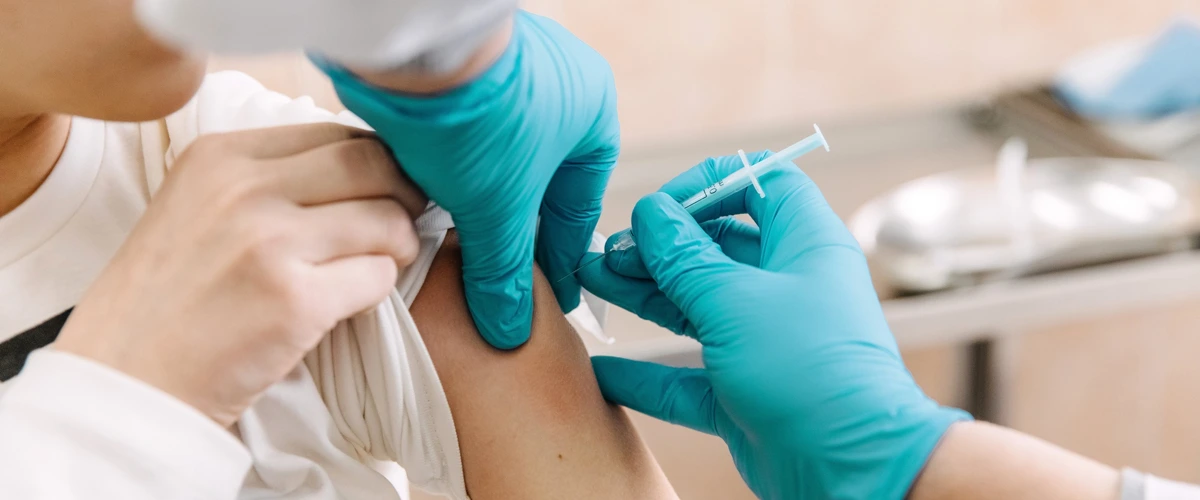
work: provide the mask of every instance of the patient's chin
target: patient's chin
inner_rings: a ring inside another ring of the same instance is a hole
[[[107,121],[137,122],[161,119],[184,107],[195,95],[204,81],[206,62],[202,57],[184,54],[175,54],[171,57],[151,65],[142,66],[120,78],[102,82],[89,82],[90,91],[78,95],[101,96],[101,99],[90,98],[71,109],[58,110],[59,112]]]

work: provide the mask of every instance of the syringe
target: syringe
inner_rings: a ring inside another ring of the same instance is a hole
[[[717,203],[749,186],[753,186],[761,198],[766,196],[757,178],[778,168],[790,165],[792,161],[820,147],[824,147],[827,152],[830,148],[819,127],[814,124],[815,133],[751,166],[743,150],[737,151],[744,167],[711,185],[684,201],[682,205],[692,215]],[[583,268],[598,261],[610,252],[628,249],[636,245],[631,230],[627,228],[618,233],[618,237],[604,253],[584,262],[574,270],[558,280],[560,281],[579,272]]]

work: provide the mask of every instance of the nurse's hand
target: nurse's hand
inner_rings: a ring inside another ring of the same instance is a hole
[[[54,348],[98,361],[174,396],[224,425],[233,424],[260,393],[289,373],[338,321],[380,303],[394,287],[398,269],[414,260],[419,245],[411,217],[425,208],[425,198],[401,177],[385,147],[368,132],[330,123],[248,131],[201,138],[183,153],[135,229],[71,315]]]
[[[440,94],[426,96],[393,92],[367,83],[345,70],[318,61],[330,75],[343,104],[374,127],[392,150],[405,172],[435,201],[453,215],[462,243],[466,297],[479,332],[495,347],[509,349],[522,345],[529,338],[532,313],[532,267],[535,257],[552,281],[558,302],[565,312],[579,305],[580,289],[576,279],[556,280],[572,271],[587,249],[601,210],[603,194],[619,152],[619,127],[616,110],[616,92],[610,67],[600,55],[552,20],[525,13],[517,13],[508,45],[489,68],[465,85]],[[387,78],[370,80],[386,85]]]
[[[598,357],[592,361],[603,393],[610,400],[648,415],[724,438],[746,483],[762,498],[903,498],[946,429],[955,421],[970,418],[960,411],[942,408],[923,394],[904,366],[877,299],[860,248],[808,177],[797,168],[774,173],[764,179],[765,200],[752,191],[730,198],[693,219],[678,202],[742,166],[737,156],[706,161],[640,201],[634,210],[632,228],[637,246],[580,271],[583,286],[602,298],[702,344],[704,369],[680,369],[616,358]],[[758,227],[721,215],[749,213]]]

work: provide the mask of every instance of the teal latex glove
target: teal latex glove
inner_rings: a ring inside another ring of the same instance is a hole
[[[657,418],[721,437],[726,441],[744,480],[759,497],[773,499],[823,498],[902,499],[946,429],[955,421],[971,418],[961,411],[943,408],[925,396],[905,368],[874,291],[862,250],[807,176],[798,169],[781,170],[763,178],[764,199],[749,190],[691,217],[678,202],[743,166],[737,157],[709,159],[640,201],[634,210],[632,228],[637,247],[608,255],[604,265],[589,266],[580,272],[585,288],[616,305],[701,343],[705,369],[684,369],[609,357],[595,357],[592,362],[602,390],[607,399]],[[759,226],[723,216],[747,212]],[[767,155],[761,152],[750,159],[753,164]]]
[[[508,349],[520,346],[529,338],[532,313],[532,267],[535,256],[535,236],[538,232],[536,258],[546,275],[552,278],[555,294],[564,312],[574,309],[580,301],[580,286],[574,278],[556,281],[571,271],[586,251],[600,213],[605,187],[619,152],[619,127],[616,109],[617,98],[611,68],[599,54],[550,19],[520,12],[515,16],[512,40],[501,58],[479,78],[460,88],[434,97],[399,95],[369,85],[343,69],[317,61],[330,76],[344,105],[371,125],[392,150],[404,171],[436,202],[453,216],[462,245],[466,299],[480,333],[495,347]]]

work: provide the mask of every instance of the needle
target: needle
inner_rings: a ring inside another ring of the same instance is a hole
[[[556,283],[560,282],[576,274],[581,270],[586,267],[604,258],[608,254],[605,252],[594,257],[586,261],[569,273],[556,281]]]

